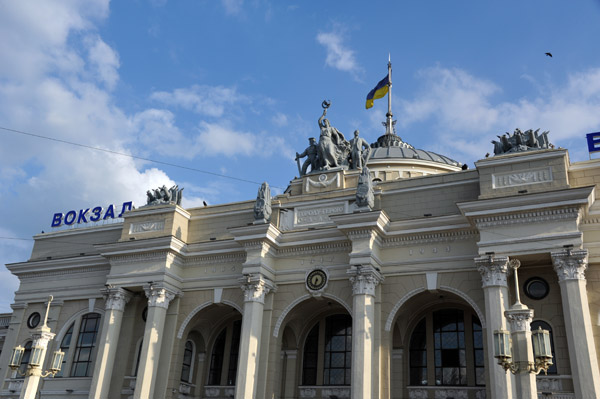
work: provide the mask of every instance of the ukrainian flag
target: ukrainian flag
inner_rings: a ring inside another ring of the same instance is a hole
[[[366,109],[373,107],[374,99],[379,99],[383,97],[388,93],[389,87],[389,74],[377,84],[375,88],[368,93],[366,101]]]

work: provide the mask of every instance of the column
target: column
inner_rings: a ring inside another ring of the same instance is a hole
[[[275,288],[274,284],[269,280],[259,274],[252,275],[248,274],[241,279],[241,288],[244,292],[244,310],[242,322],[240,341],[240,345],[235,392],[235,398],[256,399],[256,395],[261,334],[262,330],[263,313],[265,296]]]
[[[109,392],[113,368],[116,355],[124,309],[126,304],[132,297],[131,293],[122,288],[106,288],[103,292],[105,299],[105,313],[103,321],[103,325],[98,348],[89,397],[91,399],[108,399]]]
[[[144,288],[148,301],[148,311],[144,335],[143,342],[135,388],[134,399],[154,399],[154,390],[159,361],[159,357],[162,341],[166,314],[170,301],[175,298],[176,293],[165,288],[151,285]],[[170,359],[164,359],[164,361],[170,361]]]
[[[512,340],[513,358],[513,364],[518,366],[518,370],[515,376],[517,390],[519,399],[538,399],[537,393],[536,376],[531,370],[534,364],[534,357],[532,345],[530,324],[533,318],[534,311],[519,303],[504,312],[510,323],[510,328]],[[497,364],[496,368],[501,368]]]
[[[512,398],[512,378],[510,373],[506,373],[503,368],[498,365],[493,353],[494,343],[494,330],[508,330],[506,320],[504,315],[509,303],[507,283],[508,265],[508,257],[504,256],[483,256],[475,259],[475,264],[482,277],[482,285],[484,293],[486,325],[486,336],[487,360],[486,369],[489,376],[489,391],[492,399],[501,399]]]
[[[352,360],[351,399],[362,399],[372,397],[373,383],[373,355],[374,351],[375,297],[375,287],[384,279],[374,267],[370,266],[352,266],[348,272],[353,290],[353,303]]]
[[[48,342],[54,338],[55,334],[50,332],[50,328],[48,328],[44,322],[44,325],[36,330],[32,335],[33,340],[32,345],[32,357],[33,355],[33,348],[41,348],[42,350],[40,357],[41,361],[40,365],[33,367],[32,368],[30,363],[28,370],[26,371],[27,375],[24,380],[21,392],[20,399],[32,399],[36,398],[40,379],[42,376],[42,368],[44,364],[48,343]]]
[[[566,250],[566,251],[551,253],[552,261],[559,280],[568,344],[570,362],[574,385],[575,397],[585,399],[600,398],[600,377],[594,340],[584,273],[588,265],[588,255],[587,250]]]
[[[284,354],[283,359],[285,361],[284,376],[284,391],[281,396],[285,399],[291,399],[295,397],[296,392],[298,385],[296,378],[297,356],[299,350],[293,349],[295,350],[283,350]]]

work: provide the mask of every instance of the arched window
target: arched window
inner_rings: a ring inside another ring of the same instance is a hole
[[[483,339],[481,323],[473,313],[459,309],[442,309],[428,312],[423,318],[419,320],[412,332],[409,343],[409,377],[410,385],[417,386],[435,385],[440,386],[472,386],[485,384],[485,373],[483,355]]]
[[[241,329],[241,320],[237,320],[226,326],[219,334],[214,342],[211,354],[207,385],[211,385],[222,386],[227,385],[231,386],[236,384],[237,367]]]
[[[24,347],[24,351],[22,357],[21,364],[19,368],[19,370],[22,374],[26,372],[28,365],[30,361],[32,349],[32,341],[29,341],[25,343]]]
[[[557,369],[555,351],[554,347],[552,327],[547,322],[540,320],[534,320],[530,326],[532,331],[536,330],[541,327],[544,330],[548,330],[549,332],[551,348],[551,352],[553,357],[552,360],[553,364],[548,368],[547,374],[557,374]]]
[[[93,362],[96,352],[96,341],[100,326],[101,315],[97,313],[87,313],[73,321],[61,339],[59,347],[65,354],[61,371],[59,376],[82,377],[87,377],[91,376],[93,369]]]
[[[193,370],[194,346],[193,342],[191,340],[187,340],[185,344],[183,360],[182,362],[181,381],[191,383],[191,378]]]
[[[74,325],[76,323],[72,323],[71,325],[63,337],[60,346],[60,350],[64,352],[64,355],[62,364],[61,369],[54,377],[63,377],[63,373],[66,367],[68,356],[70,346],[73,333]]]
[[[352,320],[349,315],[332,315],[318,322],[309,332],[305,340],[303,352],[302,385],[350,385],[351,381]]]

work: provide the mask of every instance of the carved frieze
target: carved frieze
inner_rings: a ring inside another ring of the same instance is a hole
[[[533,169],[506,173],[494,174],[492,176],[492,187],[495,189],[543,183],[550,182],[553,180],[552,171],[551,167],[547,167],[543,168]]]
[[[555,270],[558,276],[559,282],[571,280],[585,280],[585,271],[588,266],[588,250],[568,250],[561,252],[555,252],[551,254],[552,262]]]
[[[350,398],[350,389],[348,388],[324,388],[322,391],[322,397],[327,398],[335,397],[340,398]]]
[[[156,221],[148,221],[133,223],[130,225],[130,229],[129,234],[138,233],[143,233],[157,231],[163,231],[165,224],[165,220],[160,220]]]
[[[299,391],[300,397],[303,398],[315,398],[316,396],[316,389],[312,388],[300,388]]]
[[[499,215],[477,218],[475,220],[476,226],[480,229],[488,227],[505,226],[516,224],[523,224],[540,223],[552,221],[575,220],[579,218],[579,207],[568,207],[566,208],[562,208],[546,210],[538,210],[527,212]]]
[[[477,268],[482,277],[482,287],[484,288],[496,286],[503,287],[507,287],[507,275],[509,271],[508,264],[508,257],[504,256],[483,256],[485,257],[476,258],[475,261]]]

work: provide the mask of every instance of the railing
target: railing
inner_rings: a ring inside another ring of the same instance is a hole
[[[438,386],[421,386],[417,387],[408,387],[409,395],[409,399],[445,399],[449,398],[458,399],[486,399],[486,391],[485,387],[460,387]]]
[[[538,394],[538,398],[543,399],[547,398],[558,399],[574,399],[573,386],[572,375],[538,375],[536,379]]]
[[[204,386],[204,395],[206,398],[217,399],[229,399],[234,398],[235,394],[235,386]]]
[[[302,398],[329,399],[332,397],[336,397],[339,399],[343,399],[350,398],[350,386],[299,386],[299,397]]]

